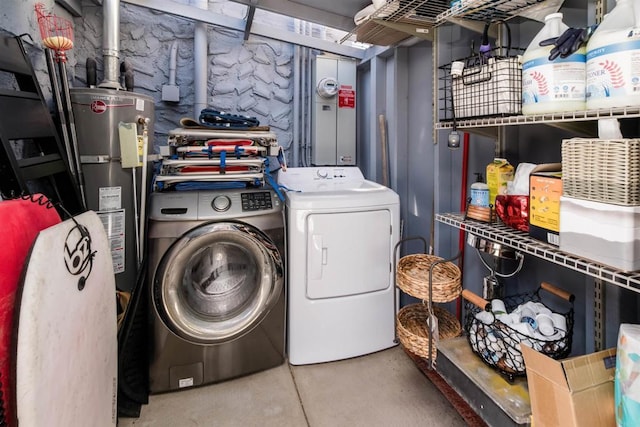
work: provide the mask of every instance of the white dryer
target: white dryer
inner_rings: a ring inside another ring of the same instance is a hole
[[[286,202],[288,257],[288,355],[290,364],[299,365],[333,361],[363,355],[394,346],[394,323],[397,309],[394,305],[393,256],[394,247],[399,238],[399,197],[395,192],[383,186],[365,179],[358,167],[291,168],[279,172],[278,182],[289,189],[286,194]]]

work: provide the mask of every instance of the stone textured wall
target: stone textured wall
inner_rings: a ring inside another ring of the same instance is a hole
[[[293,62],[293,45],[252,36],[246,41],[242,40],[244,33],[208,26],[208,105],[212,108],[229,112],[257,117],[263,125],[269,125],[278,136],[281,146],[289,146],[292,139]],[[155,145],[165,145],[168,131],[179,126],[180,117],[193,117],[194,89],[194,69],[193,46],[194,22],[125,3],[120,4],[120,60],[128,60],[134,68],[135,91],[152,97],[156,100]],[[102,8],[85,2],[82,18],[75,18],[76,43],[74,49],[75,79],[73,86],[86,86],[85,62],[88,57],[94,57],[98,64],[98,82],[102,81]],[[176,75],[176,83],[180,91],[180,101],[176,103],[161,101],[162,86],[168,84],[170,51],[174,39],[178,42],[178,55]],[[210,10],[220,10],[227,2],[212,2]]]

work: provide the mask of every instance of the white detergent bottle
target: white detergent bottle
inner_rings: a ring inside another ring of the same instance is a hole
[[[603,20],[589,40],[587,47],[587,109],[593,109],[611,108],[640,105],[640,0],[618,0],[615,7]]]
[[[569,27],[562,22],[563,14],[558,12],[545,16],[545,25],[529,45],[522,58],[523,68],[522,88],[523,98],[522,114],[539,114],[570,111],[577,111],[585,109],[585,97],[586,49],[582,47],[577,51],[566,58],[558,57],[550,62],[548,58],[553,46],[539,46],[540,41],[561,36]]]

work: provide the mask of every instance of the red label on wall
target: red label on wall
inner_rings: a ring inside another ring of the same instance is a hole
[[[352,86],[341,86],[338,91],[338,108],[355,108],[355,90],[352,89]]]

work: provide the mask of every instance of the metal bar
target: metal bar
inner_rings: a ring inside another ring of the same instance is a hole
[[[426,240],[422,237],[418,236],[413,236],[402,239],[395,244],[394,251],[393,276],[394,284],[394,288],[397,288],[397,280],[396,280],[398,257],[397,259],[398,251],[399,247],[403,244],[409,241],[414,240],[418,240],[422,241],[423,245],[423,254],[427,254],[427,244]],[[394,316],[394,342],[397,343],[398,342],[397,335],[397,316]],[[398,304],[397,301],[397,289],[394,289],[394,314]]]
[[[585,121],[594,121],[604,118],[640,118],[640,107],[635,106],[633,107],[624,107],[594,110],[587,110],[571,112],[554,113],[522,116],[494,117],[489,117],[465,119],[456,120],[456,125],[458,129],[482,127],[487,127],[517,125],[537,124]],[[435,122],[435,129],[448,129],[453,127],[452,122]]]
[[[433,360],[432,356],[433,346],[433,326],[431,322],[433,312],[432,303],[433,305],[432,290],[432,281],[433,271],[435,267],[439,264],[453,261],[457,259],[463,254],[461,250],[457,255],[449,259],[441,259],[436,261],[431,264],[429,271],[429,292],[428,309],[429,315],[427,319],[427,325],[429,332],[429,347],[428,352],[429,356],[428,367],[429,369],[433,369]]]
[[[605,297],[606,293],[606,289],[602,284],[602,280],[596,279],[594,285],[594,305],[593,309],[594,315],[594,348],[596,352],[604,349],[604,344],[606,340],[606,327],[606,313],[605,306],[606,302]],[[600,24],[602,21],[606,12],[605,0],[595,0],[595,20],[596,24]]]
[[[606,0],[595,0],[595,20],[596,24],[600,24],[602,21],[606,12],[605,1]]]
[[[67,120],[61,96],[61,90],[55,66],[55,63],[51,49],[45,49],[45,54],[50,80],[52,87],[52,91],[59,118],[61,131],[65,150],[70,171],[72,176],[77,180],[77,174],[76,165],[73,159],[73,155],[70,138],[68,130]]]
[[[606,311],[605,307],[606,299],[606,288],[603,284],[602,280],[595,280],[594,287],[594,351],[600,351],[605,348],[606,334]]]
[[[313,7],[312,2],[308,2],[292,0],[260,0],[260,8],[268,11],[286,15],[323,25],[327,25],[331,27],[345,31],[350,30],[354,25],[353,20],[348,17],[329,11]],[[255,3],[255,0],[233,0],[234,2],[250,6]]]
[[[249,7],[249,8],[246,20],[245,28],[244,33],[244,41],[247,41],[249,37],[251,30],[256,9],[253,5]]]
[[[82,208],[86,210],[87,208],[85,193],[84,177],[80,161],[78,142],[75,125],[75,121],[71,101],[65,62],[60,61],[58,65],[59,65],[61,85],[64,103],[67,111],[70,141],[73,157],[68,159],[69,164],[74,163],[73,167],[78,174],[74,177],[79,190]]]
[[[153,10],[184,18],[197,22],[202,22],[221,27],[242,32],[245,30],[245,21],[204,10],[187,5],[168,0],[122,0],[122,2],[147,8]],[[308,36],[294,33],[289,31],[278,30],[269,25],[254,23],[251,32],[252,34],[303,46],[353,58],[360,59],[364,58],[364,50],[342,45]]]
[[[55,3],[59,4],[73,16],[76,17],[82,17],[82,11],[81,0],[55,0]]]
[[[619,270],[561,251],[556,247],[539,241],[532,238],[526,233],[512,229],[504,225],[483,223],[476,221],[464,221],[462,213],[449,213],[445,214],[436,214],[436,220],[441,222],[495,242],[502,243],[510,247],[594,278],[635,292],[640,293],[640,272],[627,272]]]

